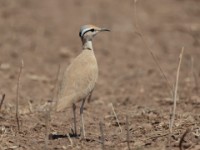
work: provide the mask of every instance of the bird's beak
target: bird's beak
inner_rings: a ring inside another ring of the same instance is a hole
[[[104,31],[111,31],[109,29],[105,28],[101,28],[100,30],[101,32]]]

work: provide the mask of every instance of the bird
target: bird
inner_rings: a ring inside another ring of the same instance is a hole
[[[82,50],[80,54],[76,57],[66,69],[64,72],[61,82],[60,91],[59,89],[58,96],[57,111],[64,111],[67,107],[71,107],[71,105],[73,109],[74,125],[74,135],[78,136],[77,135],[76,120],[76,102],[83,101],[80,107],[81,127],[80,129],[81,135],[84,139],[85,137],[84,121],[83,114],[83,109],[86,99],[90,99],[94,88],[98,78],[98,66],[93,47],[92,42],[93,38],[99,33],[105,31],[110,31],[109,29],[105,28],[101,28],[94,25],[88,24],[87,25],[83,25],[80,29],[79,36],[82,42]]]

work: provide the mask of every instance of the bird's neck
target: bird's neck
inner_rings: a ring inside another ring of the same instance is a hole
[[[83,44],[83,49],[86,49],[93,50],[92,41],[90,40],[86,40],[88,41],[84,41]]]

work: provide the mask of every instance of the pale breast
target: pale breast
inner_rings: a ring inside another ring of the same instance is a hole
[[[59,94],[59,99],[61,99],[64,97],[70,97],[70,99],[66,99],[67,101],[71,101],[66,103],[69,103],[67,104],[75,102],[84,98],[92,91],[94,87],[98,77],[98,68],[96,59],[93,51],[91,50],[83,50],[81,54],[77,57],[75,59],[67,69],[64,73],[63,78],[61,85],[61,88]]]

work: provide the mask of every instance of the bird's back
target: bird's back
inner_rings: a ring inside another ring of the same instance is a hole
[[[66,107],[71,106],[71,104],[83,99],[84,98],[92,91],[94,87],[98,77],[98,68],[96,59],[93,50],[86,49],[84,50],[83,50],[79,56],[77,56],[64,73],[63,78],[61,84],[61,86],[58,97],[59,97],[57,108],[57,111],[61,111],[65,109]]]

